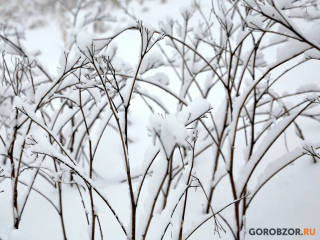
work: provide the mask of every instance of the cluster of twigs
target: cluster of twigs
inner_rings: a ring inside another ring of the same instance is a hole
[[[138,19],[125,7],[125,13],[138,22],[106,38],[94,39],[85,49],[75,44],[76,36],[71,34],[67,46],[60,59],[61,66],[56,77],[51,76],[34,55],[30,55],[21,44],[21,34],[14,28],[3,24],[0,36],[6,48],[2,55],[1,66],[2,73],[0,99],[3,110],[0,114],[1,134],[1,161],[6,171],[1,182],[11,181],[14,227],[18,229],[31,192],[35,191],[50,203],[59,215],[64,239],[68,238],[64,216],[63,199],[66,184],[70,183],[78,190],[87,224],[91,227],[90,239],[97,239],[96,230],[99,226],[101,240],[104,226],[99,217],[96,204],[98,197],[104,202],[128,239],[157,239],[149,231],[159,218],[154,217],[160,208],[164,229],[159,235],[160,240],[176,231],[176,239],[187,239],[210,219],[214,219],[214,232],[230,231],[235,240],[245,239],[247,210],[259,190],[275,175],[288,165],[306,154],[319,158],[314,149],[290,151],[277,161],[277,167],[268,173],[250,194],[248,188],[253,173],[277,140],[282,136],[286,139],[286,132],[291,125],[295,130],[298,139],[306,140],[302,125],[297,120],[303,116],[319,122],[319,115],[309,110],[319,105],[300,96],[312,93],[319,95],[320,89],[308,88],[280,95],[273,87],[289,72],[312,60],[320,47],[295,26],[287,14],[292,10],[302,12],[316,5],[297,0],[292,6],[280,6],[275,1],[242,0],[230,1],[213,1],[210,18],[205,17],[206,13],[196,0],[192,8],[181,9],[181,21],[169,19],[160,23],[160,29],[156,30]],[[96,154],[105,132],[110,127],[115,130],[121,146],[126,179],[121,182],[128,185],[130,208],[127,227],[108,198],[94,182],[100,177],[94,166],[99,160]],[[151,113],[163,113],[165,117],[155,118],[163,125],[159,128],[151,123],[150,134],[153,138],[154,148],[144,161],[148,164],[137,176],[132,174],[131,144],[136,144],[130,138],[130,114],[134,94],[140,96]],[[140,35],[140,47],[139,58],[135,68],[129,67],[123,60],[118,68],[117,49],[110,49],[114,40],[126,31],[138,31]],[[190,229],[186,229],[187,213],[192,208],[187,202],[195,196],[190,194],[190,189],[201,189],[202,203],[206,205],[204,212],[209,215]],[[216,209],[212,206],[215,190],[225,177],[230,182],[232,198],[222,209]],[[163,132],[170,119],[186,120],[181,124],[186,133],[183,143],[173,134],[173,145],[168,148],[168,139]],[[265,51],[274,51],[285,42],[291,48],[303,43],[297,50],[280,58],[273,65],[263,58]],[[206,168],[212,167],[210,179],[196,176],[197,159],[209,149],[213,150]],[[176,112],[170,111],[166,102],[142,89],[143,86],[152,86],[162,90],[164,95],[175,98]],[[86,16],[81,27],[85,28],[98,21],[116,20],[99,9],[94,16]],[[201,112],[191,106],[198,94],[215,108],[219,99],[222,103],[215,113],[210,106]],[[53,188],[59,201],[57,205],[42,189],[37,188],[36,181],[45,181]],[[71,26],[77,26],[80,12],[85,10],[86,5],[80,0],[76,8],[70,10]],[[170,80],[179,82],[179,90],[172,89],[163,75],[149,76],[155,72],[165,73],[173,70]],[[220,212],[233,203],[234,219],[224,217]],[[141,198],[145,185],[155,182],[153,189],[145,199]],[[235,179],[235,161],[244,162],[239,178]],[[145,214],[142,229],[138,232],[137,217]],[[285,100],[293,98],[301,100],[291,106]],[[237,156],[235,150],[244,147],[244,156]],[[142,210],[143,201],[148,201],[149,208]],[[191,20],[197,13],[200,18],[199,23]],[[154,51],[159,51],[161,57],[151,57]],[[30,174],[31,182],[24,179],[24,174]],[[20,185],[25,187],[20,201]],[[99,129],[97,137],[92,134],[98,125]],[[203,53],[203,48],[211,51],[211,55]],[[274,70],[283,70],[280,74],[274,76]],[[222,94],[220,99],[215,98],[217,93]],[[185,112],[189,113],[186,118],[181,117]],[[300,59],[304,54],[310,54],[305,58]],[[157,163],[161,168],[153,167]],[[270,36],[278,36],[271,40]]]

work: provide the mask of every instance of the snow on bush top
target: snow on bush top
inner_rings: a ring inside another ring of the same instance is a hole
[[[77,36],[76,40],[77,44],[77,45],[82,52],[84,52],[91,51],[93,40],[92,38],[87,32],[81,31]]]

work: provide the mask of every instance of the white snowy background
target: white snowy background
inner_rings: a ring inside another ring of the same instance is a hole
[[[250,205],[246,218],[246,228],[316,228],[317,232],[315,236],[250,236],[247,232],[246,239],[250,240],[263,239],[318,239],[320,228],[320,209],[319,205],[320,193],[320,170],[319,163],[313,163],[312,157],[304,156],[280,172],[261,189]],[[0,240],[22,240],[26,239],[53,240],[63,239],[62,235],[60,219],[50,204],[36,193],[31,193],[18,231],[12,231],[11,181],[5,180],[0,182],[0,190],[5,190],[0,195]],[[96,182],[106,194],[111,204],[124,222],[128,221],[128,212],[130,204],[127,192],[127,184],[121,182],[126,176],[123,166],[119,136],[112,128],[107,128],[103,136],[94,161],[94,168],[105,180]],[[47,22],[43,25],[32,29],[26,28],[25,38],[23,42],[30,52],[34,50],[41,50],[38,60],[49,72],[53,76],[57,75],[61,51],[66,45],[63,38],[60,20],[54,19],[50,16],[40,16],[29,15],[26,19],[42,18]],[[129,127],[130,137],[133,141],[129,148],[132,176],[140,173],[146,149],[152,144],[147,128],[150,124],[150,111],[141,98],[137,96],[131,101],[130,110],[130,119],[132,123]],[[193,1],[188,0],[168,0],[164,2],[156,0],[147,0],[142,4],[135,0],[129,4],[128,10],[134,13],[137,18],[157,28],[159,21],[165,21],[167,16],[181,20],[181,7],[189,7]],[[68,239],[89,239],[87,225],[79,196],[76,188],[66,184],[63,187],[63,205]],[[315,60],[308,62],[284,76],[274,88],[277,93],[294,92],[302,85],[313,84],[319,89],[319,61]],[[119,36],[116,41],[118,48],[118,55],[133,67],[138,63],[140,38],[138,31],[127,31]],[[103,228],[103,239],[126,239],[114,217],[103,203],[97,198],[97,206],[99,206],[99,215]],[[208,192],[213,167],[212,150],[208,149],[195,160],[194,170],[205,186]],[[264,157],[253,176],[249,188],[254,188],[258,176],[263,172],[269,163],[279,158],[287,152],[283,136],[281,136]],[[105,33],[91,33],[95,38],[109,36],[119,27],[128,25],[132,20],[126,15],[122,9],[109,7],[104,11],[109,11],[112,15],[117,17],[117,21],[107,23],[108,27]],[[212,203],[215,212],[233,200],[229,181],[226,176],[215,191]],[[202,195],[195,193],[190,189],[189,211],[186,218],[195,219],[202,214],[206,202]],[[313,143],[319,142],[320,126],[308,119],[301,118],[297,121],[303,126],[304,135]],[[141,83],[141,87],[153,94],[158,96],[170,112],[176,112],[176,101],[162,91]],[[214,235],[214,224],[213,219],[203,225],[190,239],[220,239],[216,232]],[[224,100],[222,90],[218,88],[207,98],[212,107],[212,112],[216,113]],[[244,164],[243,157],[245,144],[243,140],[235,150],[235,157],[240,159],[234,162],[235,180],[239,175],[239,169]],[[300,146],[301,141],[296,138],[294,128],[286,130],[287,146],[290,151]],[[172,70],[168,68],[163,68],[170,81],[169,88],[175,91],[179,88],[177,80]],[[211,0],[202,0],[201,4],[204,15],[209,18],[211,7]],[[264,53],[269,65],[277,58],[276,50]],[[50,195],[52,190],[45,182],[37,181],[36,186]],[[234,207],[232,205],[221,213],[226,218],[232,217]],[[233,239],[229,229],[225,227],[226,233],[221,232],[221,239]],[[201,51],[206,58],[212,57],[212,50],[208,47]],[[150,224],[150,239],[159,226]],[[196,23],[201,17],[196,13],[190,22]],[[149,186],[145,186],[142,197],[147,198]],[[196,96],[198,91],[191,89],[192,96]],[[154,106],[156,112],[163,113],[161,109]],[[99,232],[97,228],[95,238],[99,240]],[[57,202],[56,196],[52,194],[52,201]],[[285,69],[285,65],[280,68],[279,73]],[[139,180],[133,180],[135,187]],[[277,48],[285,47],[286,42]],[[166,239],[171,239],[169,234]],[[243,139],[241,133],[239,138]]]

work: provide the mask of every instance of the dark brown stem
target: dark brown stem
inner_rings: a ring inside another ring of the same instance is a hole
[[[168,158],[167,160],[167,167],[161,183],[159,187],[158,186],[158,190],[153,202],[152,208],[150,213],[147,225],[145,231],[143,235],[143,240],[145,240],[148,232],[151,221],[153,217],[153,214],[157,200],[159,196],[165,181],[166,177],[168,173],[169,167],[170,162]]]
[[[171,187],[172,179],[173,179],[172,176],[173,171],[172,170],[173,158],[171,155],[169,166],[168,182],[168,183],[166,191],[164,196],[163,209],[165,208],[167,203],[167,199],[169,195],[170,187]]]

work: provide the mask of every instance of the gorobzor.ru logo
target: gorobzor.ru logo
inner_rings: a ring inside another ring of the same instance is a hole
[[[298,228],[260,228],[254,229],[256,228],[252,228],[250,229],[249,230],[249,234],[252,235],[308,235],[312,236],[316,234],[316,229],[314,228],[306,228],[302,229]]]

